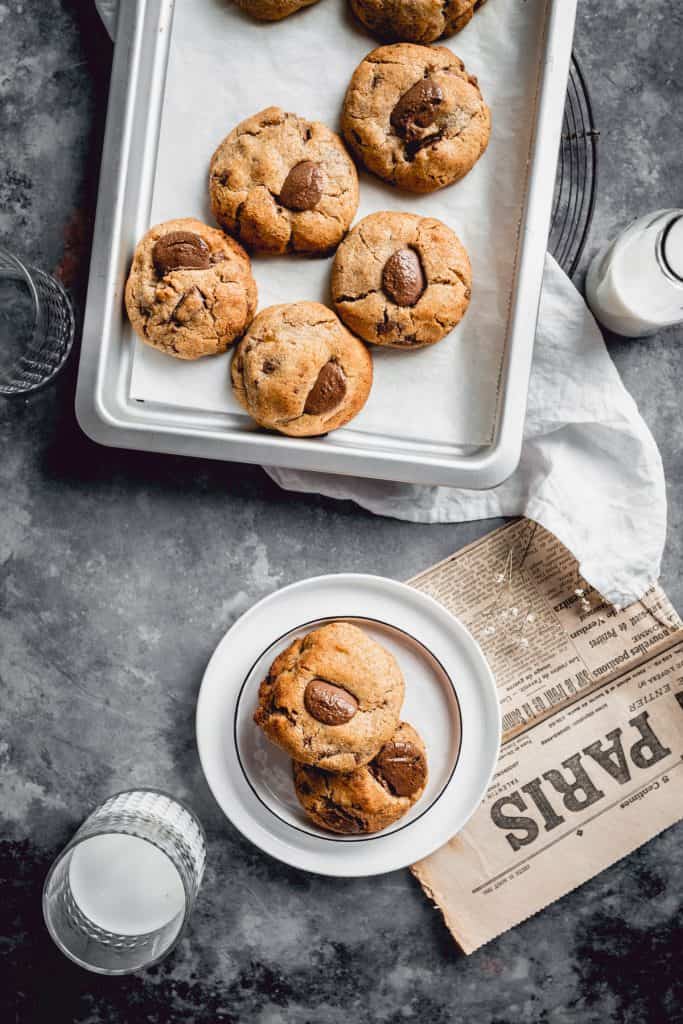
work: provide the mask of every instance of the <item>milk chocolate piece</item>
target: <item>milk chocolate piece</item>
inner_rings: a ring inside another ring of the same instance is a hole
[[[313,679],[307,684],[304,694],[304,704],[306,709],[311,716],[324,724],[335,726],[344,724],[352,719],[358,710],[358,702],[349,692],[339,687],[320,679]]]
[[[421,789],[427,779],[427,769],[425,757],[420,749],[410,741],[397,741],[391,740],[382,749],[375,759],[373,766],[378,774],[395,795],[405,797],[410,797]]]
[[[210,250],[206,242],[198,235],[192,232],[184,231],[175,231],[164,235],[157,240],[153,250],[153,260],[158,273],[161,277],[177,269],[208,269],[210,265]]]
[[[312,415],[321,415],[329,412],[339,406],[347,391],[345,377],[340,365],[330,360],[321,370],[316,381],[308,395],[304,408],[304,413]]]
[[[438,114],[438,109],[443,102],[443,93],[439,85],[430,78],[424,78],[419,81],[403,94],[394,107],[390,117],[391,124],[395,131],[409,142],[413,141],[421,134],[421,130],[433,124]]]
[[[385,264],[382,275],[382,285],[385,292],[397,305],[406,307],[415,305],[425,290],[426,284],[425,277],[419,257],[415,250],[408,248],[403,248],[392,254]]]
[[[368,828],[362,819],[343,808],[335,806],[331,806],[320,812],[320,816],[329,828],[334,831],[345,834],[357,834],[365,832]]]
[[[282,205],[291,210],[296,211],[313,210],[322,197],[324,180],[324,175],[321,165],[315,162],[306,160],[295,165],[290,171],[282,187],[279,198]]]

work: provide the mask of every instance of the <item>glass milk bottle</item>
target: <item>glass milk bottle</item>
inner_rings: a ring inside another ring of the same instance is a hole
[[[663,328],[683,322],[683,210],[667,209],[637,219],[593,259],[586,278],[586,298],[596,318],[608,329],[622,336],[635,337],[651,335]]]

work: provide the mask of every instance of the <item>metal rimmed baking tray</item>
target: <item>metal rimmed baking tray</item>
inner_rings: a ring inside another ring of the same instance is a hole
[[[523,171],[523,190],[515,223],[515,243],[497,257],[511,281],[496,297],[505,317],[499,364],[492,368],[495,405],[489,436],[476,440],[429,435],[424,419],[399,403],[400,431],[361,429],[360,421],[321,439],[293,439],[261,431],[240,411],[211,404],[206,408],[143,393],[136,384],[141,349],[126,321],[122,301],[126,275],[135,242],[162,210],[174,216],[201,214],[179,187],[173,211],[162,191],[169,152],[192,165],[192,129],[197,117],[191,103],[171,119],[168,109],[178,67],[187,69],[194,54],[184,35],[189,25],[187,0],[129,0],[120,10],[76,403],[77,416],[84,431],[97,442],[114,446],[419,483],[483,488],[493,486],[514,471],[520,454],[528,385],[573,34],[577,0],[535,0],[521,7],[521,0],[496,0],[482,9],[513,3],[537,17],[539,46],[533,56],[533,94],[523,113],[529,128],[517,159]],[[226,79],[247,74],[251,54],[226,38]],[[488,225],[492,251],[497,241],[496,189],[491,189],[490,203],[477,209],[478,226]],[[214,18],[225,11],[224,0],[203,0],[193,5],[192,32],[203,9]],[[386,401],[387,389],[376,385],[370,402]],[[445,389],[433,399],[447,409],[450,392]],[[168,67],[173,53],[176,71],[169,87]],[[464,322],[477,325],[474,306]],[[239,118],[227,115],[224,134]],[[188,71],[190,95],[198,80]],[[294,275],[306,274],[306,262],[300,262]],[[388,362],[379,360],[380,384]],[[303,82],[312,95],[319,82]],[[362,45],[366,53],[374,43],[366,37]],[[355,31],[340,18],[341,31]],[[499,124],[506,112],[493,109]],[[275,99],[292,110],[284,95]],[[344,39],[335,39],[334,46],[344,49]],[[324,10],[325,1],[306,11]],[[305,62],[296,74],[305,76]],[[209,151],[200,158],[208,165]]]

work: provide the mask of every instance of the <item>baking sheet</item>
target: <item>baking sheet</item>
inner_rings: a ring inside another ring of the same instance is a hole
[[[467,316],[449,337],[435,347],[411,353],[374,348],[375,382],[368,404],[350,426],[360,439],[413,437],[425,442],[466,445],[490,443],[493,439],[520,221],[523,207],[547,0],[489,0],[462,33],[448,43],[478,78],[493,115],[493,135],[487,152],[464,181],[427,197],[402,193],[361,172],[361,200],[357,219],[379,209],[404,210],[440,218],[459,234],[472,259],[474,281],[472,302]],[[191,215],[212,222],[207,193],[208,164],[215,147],[238,121],[274,103],[337,129],[343,96],[354,68],[376,44],[349,16],[345,0],[325,0],[277,24],[256,24],[226,0],[176,0],[150,223]],[[183,409],[244,414],[232,397],[229,384],[229,354],[192,363],[175,361],[131,338],[135,348],[130,387],[131,398]],[[330,260],[289,257],[254,257],[260,309],[275,302],[314,300],[329,303]]]

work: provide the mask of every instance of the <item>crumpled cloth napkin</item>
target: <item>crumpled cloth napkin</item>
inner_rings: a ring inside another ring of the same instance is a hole
[[[270,467],[265,470],[282,488],[350,500],[376,514],[418,522],[444,523],[524,515],[550,530],[576,556],[583,578],[613,604],[621,608],[639,599],[659,576],[666,531],[667,510],[663,466],[655,441],[620,379],[596,323],[577,290],[551,256],[547,257],[530,384],[522,456],[517,471],[496,489],[485,491],[417,486]],[[110,31],[114,32],[118,0],[94,0]]]
[[[662,462],[656,443],[621,381],[596,322],[576,288],[549,254],[546,263],[530,383],[522,455],[519,467],[507,481],[492,490],[484,491],[407,485],[269,467],[267,473],[284,488],[351,500],[374,513],[417,522],[445,523],[478,520],[492,517],[525,515],[551,531],[578,559],[582,577],[614,605],[623,607],[635,601],[658,579],[666,533],[667,507]]]
[[[95,0],[95,5],[98,10],[103,21],[108,30],[111,37],[114,38],[115,34],[116,20],[118,9],[119,0]]]

